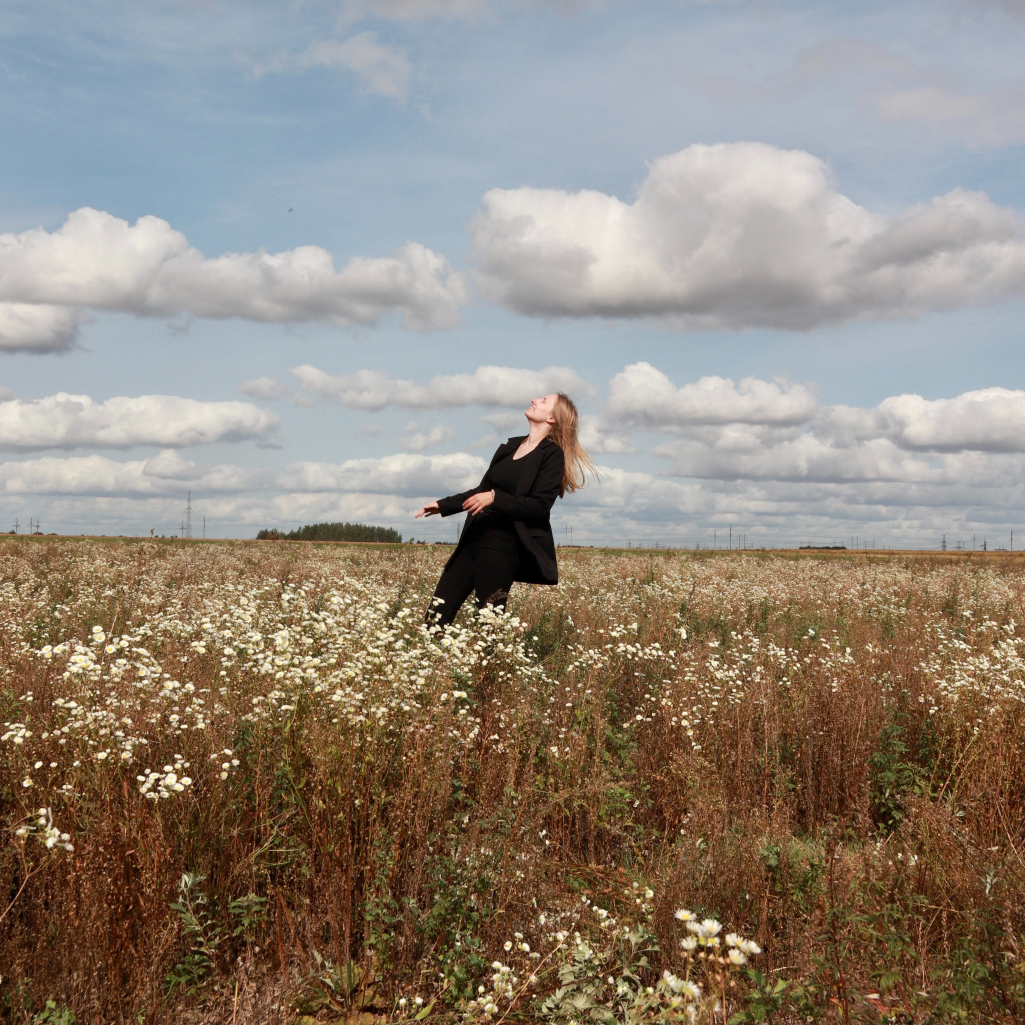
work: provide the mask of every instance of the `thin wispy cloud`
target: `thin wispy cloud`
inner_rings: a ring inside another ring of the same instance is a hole
[[[243,381],[238,388],[239,392],[252,398],[268,401],[276,401],[290,394],[289,389],[275,378],[268,376]]]
[[[275,73],[300,73],[316,69],[325,69],[346,72],[354,78],[360,91],[403,102],[407,99],[413,68],[406,55],[380,39],[374,32],[366,31],[341,40],[319,40],[297,54],[281,54],[265,65],[257,65],[253,70],[257,76]]]
[[[516,408],[528,405],[533,398],[561,390],[587,394],[592,389],[572,369],[565,367],[549,367],[539,371],[497,366],[478,367],[473,373],[437,376],[424,385],[410,380],[392,378],[380,371],[362,370],[346,375],[332,375],[307,364],[292,368],[291,373],[303,389],[320,398],[338,402],[352,409],[375,411],[390,407],[417,409],[472,406]]]

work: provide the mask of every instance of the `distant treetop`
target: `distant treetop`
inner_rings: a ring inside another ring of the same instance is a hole
[[[399,532],[391,528],[355,523],[334,522],[306,525],[286,533],[275,529],[263,529],[256,534],[257,539],[286,540],[377,542],[401,543],[402,537]]]

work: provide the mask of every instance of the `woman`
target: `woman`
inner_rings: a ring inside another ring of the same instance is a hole
[[[504,609],[513,580],[554,585],[559,580],[549,514],[555,499],[584,486],[586,473],[596,469],[577,439],[578,414],[574,404],[564,393],[554,393],[532,401],[525,413],[530,427],[527,436],[511,438],[496,451],[480,484],[473,490],[425,505],[415,516],[452,515],[464,510],[469,514],[455,551],[446,564],[425,619],[442,627],[452,622],[464,601],[475,589],[478,610],[488,604]]]

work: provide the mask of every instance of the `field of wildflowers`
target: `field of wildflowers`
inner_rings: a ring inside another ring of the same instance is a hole
[[[559,588],[516,587],[508,615],[462,613],[449,633],[427,633],[421,616],[448,550],[435,547],[9,539],[0,542],[0,1021],[26,1023],[485,1021],[576,1022],[1022,1022],[1025,1018],[1025,565],[1008,556],[798,558],[781,554],[563,551]]]

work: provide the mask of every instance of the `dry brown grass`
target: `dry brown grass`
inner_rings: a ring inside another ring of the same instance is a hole
[[[1025,659],[1017,625],[1025,621],[1025,580],[1018,555],[791,555],[566,552],[559,589],[518,587],[511,607],[524,626],[477,627],[467,612],[462,635],[447,649],[419,633],[419,617],[446,552],[426,547],[1,541],[0,721],[30,729],[32,737],[0,744],[0,819],[9,839],[0,853],[1,1021],[35,1022],[71,1009],[80,1022],[293,1022],[299,1017],[410,1017],[397,1000],[439,997],[431,1016],[454,1018],[516,932],[546,951],[552,921],[602,940],[599,923],[581,912],[584,896],[627,923],[639,914],[634,893],[652,887],[650,920],[662,948],[651,970],[678,965],[676,908],[688,907],[760,942],[759,970],[806,988],[778,1010],[776,1020],[1025,1022],[1021,935],[1025,913]],[[136,777],[178,756],[192,784],[165,799],[147,800]],[[12,831],[44,804],[76,848],[69,854]],[[141,647],[190,693],[137,674]],[[94,624],[129,645],[111,652],[87,642]],[[92,653],[95,668],[67,675],[76,642]],[[512,1006],[510,1020],[537,1016],[526,995]],[[729,1014],[746,1007],[740,986],[727,992]],[[223,748],[240,763],[219,778]],[[94,713],[68,717],[67,698]],[[182,896],[184,872],[201,878]],[[538,994],[555,985],[542,971]]]

